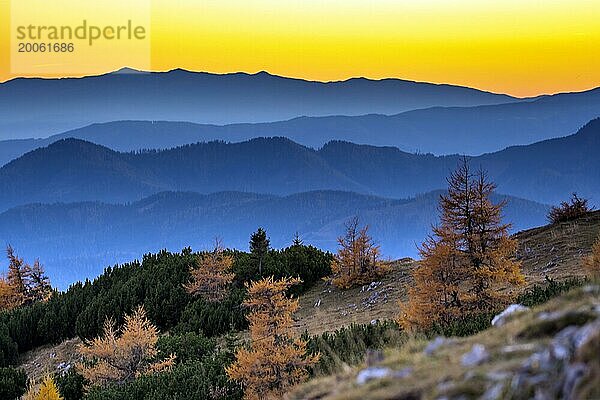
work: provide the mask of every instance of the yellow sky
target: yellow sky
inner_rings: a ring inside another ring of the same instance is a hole
[[[422,81],[457,84],[521,96],[588,89],[600,85],[600,3],[596,0],[492,0],[420,0],[416,1],[388,0],[300,0],[296,1],[250,0],[147,0],[151,17],[150,35],[151,45],[150,66],[153,70],[184,69],[222,73],[238,71],[253,72],[264,70],[280,75],[327,81],[359,76],[374,78],[394,77]],[[10,15],[9,0],[0,0],[0,81],[20,75],[11,71],[10,57]],[[124,61],[119,52],[108,52],[93,60],[96,73],[119,69]],[[47,2],[46,15],[70,12],[57,6],[61,0]],[[107,18],[113,17],[109,11],[104,10]]]

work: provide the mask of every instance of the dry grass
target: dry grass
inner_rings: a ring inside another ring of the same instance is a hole
[[[392,272],[380,280],[381,284],[372,291],[362,291],[366,285],[346,290],[341,290],[325,284],[318,284],[300,298],[301,310],[297,313],[295,327],[300,332],[307,331],[313,335],[347,326],[353,323],[365,324],[375,319],[382,320],[396,318],[399,312],[398,301],[406,299],[406,289],[412,281],[410,272],[417,262],[409,259],[392,262]],[[521,261],[527,284],[521,291],[534,284],[544,282],[546,277],[558,280],[562,280],[573,277],[581,277],[585,275],[582,265],[582,258],[590,253],[593,244],[600,233],[600,211],[595,211],[578,220],[536,228],[515,234],[519,243],[518,258]],[[377,300],[370,305],[367,301],[374,291],[380,292]],[[320,306],[315,306],[320,300]]]
[[[531,331],[539,322],[536,316],[541,312],[551,312],[565,310],[585,310],[600,306],[599,295],[600,288],[596,286],[594,291],[579,289],[551,301],[531,311],[516,315],[511,321],[501,328],[492,328],[471,337],[453,339],[431,355],[426,355],[423,351],[427,342],[418,337],[414,337],[401,347],[388,349],[380,366],[387,367],[397,371],[410,367],[411,372],[408,377],[374,380],[362,386],[356,384],[357,369],[337,375],[312,380],[297,389],[289,395],[288,399],[320,399],[337,400],[390,399],[435,398],[452,392],[467,396],[464,398],[480,397],[485,377],[510,371],[516,371],[530,355],[549,343],[551,336],[541,333],[534,338],[524,337],[523,332]],[[476,367],[465,367],[461,361],[463,355],[471,350],[474,344],[483,344],[490,355],[489,360]]]
[[[600,234],[600,211],[595,211],[577,220],[549,225],[520,232],[515,235],[519,243],[519,250],[518,255],[523,264],[523,269],[530,284],[542,282],[546,276],[558,279],[565,279],[571,277],[579,277],[585,274],[581,266],[582,258],[590,253],[593,243]]]
[[[372,290],[368,290],[369,285],[362,285],[345,291],[325,283],[316,285],[300,298],[300,309],[296,315],[295,329],[299,332],[307,331],[313,335],[334,330],[353,323],[366,324],[376,319],[383,320],[395,317],[398,312],[398,301],[405,298],[407,285],[411,282],[410,272],[414,265],[414,261],[408,258],[391,263],[391,272],[386,276],[372,285]]]
[[[58,345],[50,345],[41,347],[26,353],[21,357],[19,364],[26,372],[31,381],[37,382],[47,375],[59,371],[64,371],[67,365],[73,365],[81,359],[76,348],[82,341],[78,338],[65,341]]]

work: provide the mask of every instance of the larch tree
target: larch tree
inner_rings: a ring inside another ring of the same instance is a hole
[[[333,284],[341,288],[349,288],[355,285],[369,282],[384,275],[388,271],[388,266],[381,261],[380,251],[380,247],[374,243],[373,239],[368,233],[369,226],[360,227],[359,219],[356,217],[351,219],[345,224],[346,229],[346,233],[338,238],[339,249],[332,262],[331,268],[332,272],[331,280]]]
[[[22,296],[20,296],[15,292],[14,288],[5,277],[0,277],[0,310],[10,310],[16,308],[22,304]]]
[[[498,290],[506,286],[517,286],[525,283],[525,278],[521,271],[521,264],[515,260],[518,245],[517,240],[511,237],[509,233],[510,225],[502,223],[502,210],[506,205],[506,201],[495,204],[491,201],[491,197],[497,186],[489,180],[485,171],[480,169],[475,175],[472,183],[475,202],[473,209],[473,236],[468,246],[459,249],[467,252],[469,272],[472,276],[471,290],[472,300],[471,305],[479,311],[491,311],[510,302],[513,296],[509,291]],[[469,168],[466,161],[462,168]]]
[[[465,279],[466,273],[460,253],[457,249],[456,238],[448,235],[443,239],[428,238],[419,249],[422,261],[412,274],[415,284],[408,288],[408,295],[410,302],[402,307],[404,311],[399,322],[406,328],[414,327],[427,328],[435,324],[447,324],[459,315],[462,310],[462,299],[460,285]]]
[[[190,269],[191,281],[184,286],[188,292],[193,295],[198,295],[210,302],[216,302],[224,299],[227,295],[229,287],[236,276],[232,271],[234,260],[232,256],[225,253],[222,242],[216,238],[213,250],[200,256],[195,266]]]
[[[584,267],[588,275],[593,279],[600,279],[600,236],[592,246],[592,251],[584,260]]]
[[[38,259],[34,263],[29,269],[29,280],[28,295],[29,299],[33,302],[43,301],[47,301],[52,294],[52,289],[50,281]]]
[[[77,368],[84,378],[89,381],[91,385],[104,385],[110,383],[124,383],[130,381],[139,376],[170,369],[174,365],[175,355],[172,354],[163,359],[159,359],[157,350],[158,330],[147,318],[144,308],[140,306],[131,314],[125,316],[125,322],[122,329],[118,330],[111,319],[105,320],[103,336],[84,342],[78,349],[84,360],[77,364]]]
[[[559,206],[553,206],[549,211],[547,217],[548,221],[553,224],[577,219],[594,210],[594,208],[588,205],[588,199],[582,198],[577,195],[577,193],[572,193],[571,197],[568,202],[566,201],[561,202]]]
[[[24,395],[23,400],[64,400],[60,393],[54,381],[51,376],[46,376],[43,380],[39,387],[31,386],[27,393]]]
[[[259,276],[263,277],[262,276],[262,268],[264,259],[268,252],[270,247],[270,241],[267,236],[266,231],[260,226],[257,231],[252,234],[249,245],[250,249],[250,253],[257,259],[258,263]]]
[[[509,302],[513,296],[508,287],[524,284],[524,277],[515,258],[518,242],[507,233],[511,225],[502,223],[502,212],[505,202],[494,204],[490,198],[496,187],[482,170],[474,174],[470,169],[467,158],[463,158],[457,169],[448,179],[448,193],[440,197],[440,224],[433,228],[433,236],[422,245],[420,251],[422,261],[413,274],[416,283],[409,291],[409,301],[402,306],[403,311],[400,320],[404,327],[427,327],[434,323],[446,323],[457,315],[493,311]]]
[[[294,333],[292,316],[299,307],[298,299],[287,298],[286,292],[290,287],[301,282],[298,278],[286,278],[279,280],[269,277],[247,285],[248,289],[248,297],[244,304],[250,311],[248,317],[251,342],[249,348],[240,348],[236,354],[236,360],[226,371],[229,378],[242,384],[245,390],[245,399],[251,400],[268,399],[278,399],[293,386],[306,380],[308,373],[307,369],[318,362],[319,355],[307,355],[307,343]]]
[[[52,293],[52,288],[42,266],[37,259],[33,265],[26,264],[23,259],[17,256],[11,246],[8,246],[6,251],[9,262],[8,271],[6,275],[0,279],[0,309],[11,309],[26,304],[31,304],[40,301],[45,301],[49,299]]]
[[[12,304],[21,305],[27,301],[27,283],[29,276],[30,269],[24,262],[24,260],[15,254],[13,249],[10,245],[6,247],[7,257],[9,261],[8,272],[6,276],[6,280],[8,284],[12,289]]]

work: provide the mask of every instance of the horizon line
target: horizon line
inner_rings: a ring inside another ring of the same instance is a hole
[[[223,76],[241,74],[252,76],[263,74],[267,74],[271,76],[286,79],[315,83],[329,84],[332,83],[340,83],[362,79],[375,82],[390,80],[409,82],[421,84],[428,84],[440,86],[447,86],[458,87],[475,90],[486,93],[497,95],[507,96],[519,100],[532,99],[560,94],[579,93],[595,89],[600,87],[600,82],[596,85],[580,90],[573,90],[539,93],[532,96],[519,96],[504,92],[496,92],[483,88],[443,82],[426,81],[406,79],[399,77],[386,77],[374,78],[366,76],[350,76],[344,79],[330,80],[326,80],[310,79],[302,77],[281,75],[275,74],[265,69],[254,72],[242,71],[242,70],[226,72],[214,72],[203,70],[195,70],[178,67],[162,70],[158,69],[154,70],[148,70],[140,69],[124,66],[124,67],[95,74],[81,75],[49,76],[25,75],[12,77],[6,80],[0,81],[0,85],[6,84],[19,79],[36,79],[49,80],[72,79],[79,79],[97,77],[120,73],[125,74],[129,73],[124,71],[131,71],[130,73],[151,74],[168,73],[176,71],[181,71],[196,74],[205,74]]]

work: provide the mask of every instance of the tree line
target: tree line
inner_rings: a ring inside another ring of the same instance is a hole
[[[0,365],[5,367],[15,365],[19,354],[42,345],[59,343],[64,340],[78,336],[85,340],[91,340],[105,334],[105,321],[110,320],[117,326],[121,326],[127,316],[141,304],[144,308],[145,313],[160,332],[170,331],[175,335],[197,334],[203,337],[212,337],[247,328],[246,314],[249,310],[242,305],[246,298],[247,282],[261,279],[261,273],[279,279],[289,276],[299,277],[302,281],[291,290],[296,294],[301,293],[317,281],[330,274],[330,263],[333,255],[295,241],[289,248],[279,250],[273,249],[266,245],[258,252],[245,252],[234,250],[211,251],[194,253],[188,248],[179,253],[163,252],[145,255],[142,260],[106,269],[104,273],[93,280],[75,283],[64,292],[53,291],[49,297],[39,301],[23,303],[16,307],[7,307],[0,314]],[[226,292],[215,302],[197,295],[192,288],[193,271],[203,264],[219,262],[224,259],[230,265],[235,278],[231,280]],[[215,355],[215,360],[194,360],[195,364],[204,362],[212,365],[226,356]],[[220,364],[220,380],[227,379],[224,373],[224,365]],[[16,256],[10,265],[21,263]]]

